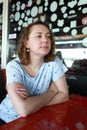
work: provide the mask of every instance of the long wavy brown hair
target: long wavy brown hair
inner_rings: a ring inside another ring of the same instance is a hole
[[[55,57],[55,41],[54,36],[51,30],[47,24],[44,22],[38,21],[33,23],[32,23],[28,25],[28,26],[23,28],[20,33],[18,39],[18,55],[22,64],[26,65],[29,64],[30,59],[29,61],[30,57],[29,59],[29,52],[27,50],[26,46],[25,46],[27,41],[29,37],[30,31],[31,33],[31,28],[36,25],[40,25],[38,24],[46,26],[48,29],[50,33],[51,37],[51,49],[49,53],[47,53],[49,54],[44,57],[44,62],[46,62],[53,61]]]

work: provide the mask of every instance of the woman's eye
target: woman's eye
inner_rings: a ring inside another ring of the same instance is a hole
[[[42,38],[44,37],[40,35],[36,35],[36,38]],[[50,35],[46,35],[48,36],[44,36],[46,37],[44,38],[51,39]]]
[[[49,39],[52,37],[48,36],[46,37]]]
[[[41,35],[38,35],[35,37],[40,38],[41,38]]]

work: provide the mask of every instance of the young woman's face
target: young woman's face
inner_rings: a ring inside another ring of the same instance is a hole
[[[34,25],[31,29],[31,31],[29,35],[29,39],[28,39],[26,47],[29,48],[31,54],[33,54],[38,55],[43,57],[47,55],[49,52],[51,48],[51,38],[50,33],[48,29],[48,28],[43,25],[39,24],[41,25]]]

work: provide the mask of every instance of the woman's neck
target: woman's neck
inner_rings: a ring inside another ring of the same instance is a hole
[[[43,63],[43,59],[35,58],[36,59],[32,58],[31,57],[30,62],[28,65],[24,65],[24,67],[26,71],[29,75],[33,77],[36,76],[40,68]]]

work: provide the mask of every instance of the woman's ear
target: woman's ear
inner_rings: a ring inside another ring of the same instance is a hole
[[[29,48],[29,43],[28,39],[25,43],[25,47],[28,48]]]

